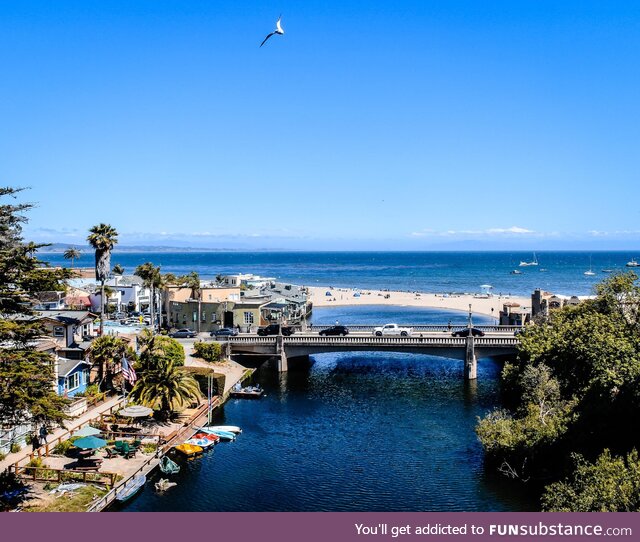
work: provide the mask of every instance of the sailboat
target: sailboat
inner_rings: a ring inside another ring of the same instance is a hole
[[[526,262],[528,261],[520,261],[519,265],[520,267],[533,266],[539,266],[535,252],[533,254],[533,260]]]
[[[584,275],[587,276],[594,276],[595,274],[596,273],[592,271],[591,255],[590,258],[590,266],[589,270],[584,272]]]

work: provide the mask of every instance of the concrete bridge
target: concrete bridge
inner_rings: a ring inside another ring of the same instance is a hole
[[[443,357],[458,359],[465,362],[465,379],[472,380],[477,378],[477,358],[515,355],[519,340],[512,329],[507,330],[498,326],[493,327],[485,337],[452,337],[446,326],[439,326],[437,331],[420,331],[413,325],[414,333],[407,337],[374,336],[371,332],[354,333],[355,326],[349,326],[351,333],[346,336],[321,336],[316,333],[296,333],[290,336],[274,336],[262,337],[254,335],[241,335],[229,338],[226,345],[228,355],[257,355],[277,358],[278,371],[288,371],[288,359],[304,357],[314,354],[333,352],[387,351],[426,354]]]

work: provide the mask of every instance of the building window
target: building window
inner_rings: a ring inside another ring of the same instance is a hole
[[[247,324],[253,324],[254,322],[254,314],[251,312],[244,312],[244,323]]]
[[[206,313],[204,310],[201,314],[201,321],[202,323],[206,323]]]
[[[66,390],[71,391],[79,387],[80,384],[79,373],[77,372],[67,377],[66,382],[67,380],[67,385]]]
[[[65,334],[63,326],[55,326],[53,329],[53,336],[56,337],[64,337]]]

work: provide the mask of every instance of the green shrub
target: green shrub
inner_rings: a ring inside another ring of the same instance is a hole
[[[61,442],[54,447],[51,454],[58,455],[66,455],[69,450],[73,447],[73,442],[80,437],[71,437],[70,439]]]
[[[194,348],[196,357],[200,357],[206,361],[211,362],[220,361],[222,353],[222,346],[218,343],[212,343],[198,342],[194,344]]]
[[[142,452],[146,454],[150,454],[154,453],[157,449],[157,444],[155,443],[146,443],[142,445],[141,450]]]
[[[16,453],[20,452],[21,448],[21,446],[17,443],[15,442],[11,444],[10,448],[10,452],[12,453]]]
[[[6,458],[6,454],[5,454],[1,452],[0,453],[0,461],[2,461]]]

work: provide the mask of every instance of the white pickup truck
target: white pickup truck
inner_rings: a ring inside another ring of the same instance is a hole
[[[410,336],[413,332],[412,328],[405,327],[401,327],[397,324],[391,323],[393,324],[387,324],[381,327],[376,327],[373,332],[375,336],[382,336],[386,335],[391,336]]]

